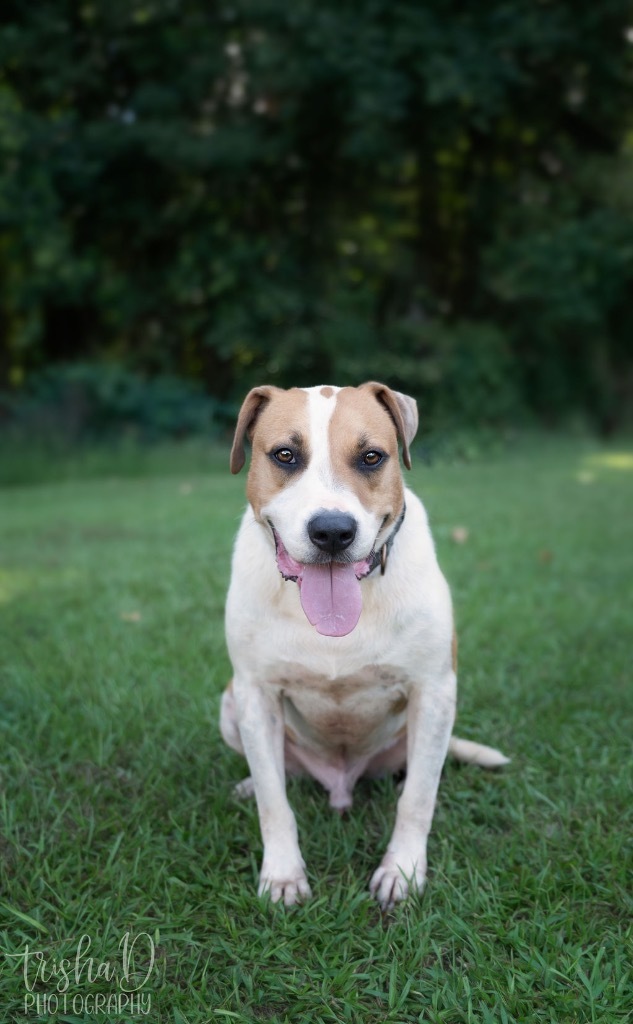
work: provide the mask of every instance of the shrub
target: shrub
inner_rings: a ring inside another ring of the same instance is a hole
[[[124,437],[147,441],[182,438],[193,435],[216,433],[226,419],[232,418],[234,409],[206,396],[199,385],[167,375],[148,378],[115,365],[78,364],[52,366],[31,377],[24,388],[3,397],[4,431],[40,439],[55,439],[72,443],[99,440],[116,440]]]

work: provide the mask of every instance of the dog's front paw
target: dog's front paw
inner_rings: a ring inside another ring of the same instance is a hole
[[[415,858],[410,855],[400,855],[387,852],[378,868],[374,873],[370,882],[370,891],[376,898],[383,910],[390,908],[397,902],[404,900],[412,892],[421,892],[424,887],[426,872],[426,857],[422,854]]]
[[[269,896],[271,903],[285,903],[288,907],[312,896],[305,874],[305,865],[298,846],[289,842],[285,845],[266,843],[259,881],[258,896]]]
[[[261,871],[258,892],[259,897],[269,896],[272,903],[282,902],[287,906],[291,906],[311,897],[312,893],[305,873],[305,869],[302,861],[291,863],[281,861],[276,863],[265,857]]]

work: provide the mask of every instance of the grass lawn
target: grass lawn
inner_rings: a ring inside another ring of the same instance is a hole
[[[633,454],[580,441],[550,441],[466,466],[417,467],[409,477],[428,507],[442,565],[452,585],[460,638],[459,734],[498,746],[514,760],[499,774],[446,764],[430,846],[427,892],[383,917],[365,889],[390,834],[396,794],[392,780],[359,784],[351,816],[342,821],[328,809],[326,795],[310,780],[293,780],[289,787],[315,898],[292,911],[260,903],[254,894],[261,849],[255,806],[234,803],[230,787],[245,773],[242,761],[219,741],[218,698],[229,674],[221,621],[232,539],[243,503],[244,478],[231,478],[226,468],[188,474],[171,463],[146,478],[82,479],[4,489],[0,498],[0,948],[0,999],[4,1020],[203,1022],[208,1021],[369,1022],[621,1022],[633,1020],[631,859],[633,697],[630,677],[633,558]],[[133,951],[147,1017],[121,999],[125,933],[140,937]],[[468,528],[465,544],[452,539],[455,526]]]

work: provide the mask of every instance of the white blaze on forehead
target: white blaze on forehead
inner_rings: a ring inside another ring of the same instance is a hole
[[[308,395],[308,409],[310,434],[309,443],[311,454],[307,472],[323,486],[330,490],[337,490],[337,482],[334,475],[330,453],[329,425],[336,405],[336,395],[340,388],[318,386],[304,389]]]

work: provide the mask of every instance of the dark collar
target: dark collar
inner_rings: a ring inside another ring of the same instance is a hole
[[[380,564],[380,573],[382,577],[385,573],[388,557],[394,542],[396,536],[403,522],[406,511],[406,504],[403,504],[402,510],[397,520],[394,528],[386,541],[379,550],[374,552],[372,557],[371,566],[367,575],[371,574]]]

